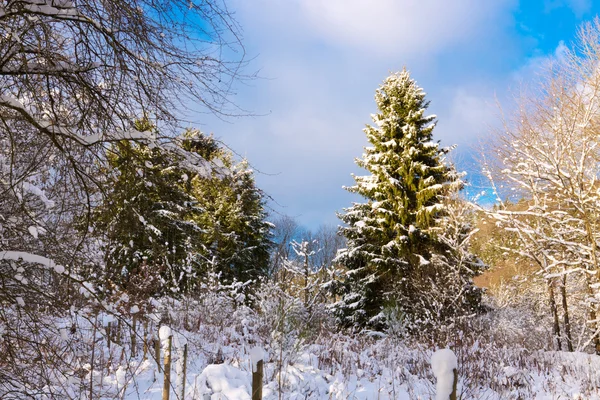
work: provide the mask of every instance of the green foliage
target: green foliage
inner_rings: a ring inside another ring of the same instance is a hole
[[[263,276],[267,273],[271,246],[270,235],[270,224],[266,222],[266,215],[262,193],[256,188],[252,171],[245,160],[237,164],[233,162],[231,155],[221,151],[219,158],[226,172],[223,176],[194,176],[191,192],[203,212],[194,215],[193,220],[204,229],[200,235],[200,240],[205,246],[203,256],[208,262],[204,266],[220,274],[222,281],[229,283],[235,279],[243,282]],[[201,141],[207,140],[200,136]]]
[[[372,146],[366,148],[362,159],[356,161],[357,165],[366,169],[370,174],[366,176],[354,176],[357,185],[347,188],[350,192],[357,193],[366,199],[366,203],[356,203],[339,216],[346,225],[340,231],[348,239],[348,246],[337,259],[349,269],[346,284],[346,293],[338,309],[342,321],[347,325],[358,325],[381,329],[386,327],[384,310],[391,307],[414,321],[423,317],[421,296],[432,294],[423,292],[426,283],[440,279],[439,262],[447,264],[454,251],[437,237],[439,221],[445,214],[444,198],[461,189],[463,184],[455,170],[444,162],[447,149],[441,149],[438,143],[431,140],[436,117],[424,115],[428,105],[423,91],[410,77],[408,71],[404,70],[388,77],[377,91],[375,97],[379,112],[372,116],[375,126],[368,125],[364,130]],[[443,254],[443,259],[433,256]]]
[[[195,200],[190,194],[190,185],[185,179],[173,156],[156,147],[152,148],[145,144],[122,140],[114,145],[108,157],[107,184],[108,192],[105,201],[94,210],[94,230],[104,235],[106,253],[105,257],[106,269],[104,278],[113,284],[131,292],[138,291],[149,294],[163,291],[165,287],[182,288],[192,272],[194,262],[189,251],[199,246],[197,239],[200,229],[197,225],[189,223],[190,216],[199,210],[194,206]],[[138,276],[145,276],[144,280],[139,281]]]
[[[105,254],[105,270],[100,278],[117,288],[142,296],[193,291],[209,273],[220,273],[225,282],[245,281],[259,277],[267,269],[269,244],[269,226],[265,221],[264,205],[260,191],[255,187],[252,173],[245,162],[234,164],[231,155],[223,150],[213,138],[204,136],[198,131],[189,130],[183,135],[178,149],[145,144],[141,142],[121,141],[114,144],[107,158],[106,183],[107,192],[103,202],[93,211],[93,224],[95,232],[102,237]],[[194,167],[188,162],[195,159],[204,166],[210,160],[213,171]],[[139,130],[154,129],[145,120],[136,122]]]

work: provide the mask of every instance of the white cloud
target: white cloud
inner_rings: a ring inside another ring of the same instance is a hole
[[[563,40],[561,40],[557,45],[553,53],[531,57],[524,62],[522,66],[511,73],[508,85],[512,91],[516,93],[521,92],[521,93],[526,92],[537,86],[546,78],[545,75],[551,63],[564,57],[568,49]]]
[[[482,24],[491,22],[506,5],[507,1],[458,0],[452,1],[426,0],[379,0],[375,1],[355,0],[300,0],[300,8],[305,14],[314,34],[337,44],[382,53],[400,54],[404,53],[417,54],[436,52],[469,39],[482,28]]]
[[[559,59],[564,58],[568,51],[568,48],[563,40],[561,40],[558,45],[554,52],[554,56]]]
[[[436,131],[436,135],[447,145],[456,144],[461,148],[473,146],[477,146],[480,140],[484,137],[490,134],[492,127],[497,125],[499,121],[499,109],[495,98],[490,88],[486,87],[459,87],[454,90],[449,102],[450,106],[440,114],[440,119]]]
[[[490,31],[510,21],[509,12],[516,0],[496,0],[492,1],[468,0],[441,1],[437,0],[306,0],[261,0],[254,2],[238,2],[238,8],[252,21],[260,20],[262,27],[268,30],[265,25],[277,26],[278,35],[323,42],[335,47],[358,49],[368,54],[376,54],[380,56],[397,56],[431,55],[462,43],[473,41],[474,36]]]
[[[273,205],[278,211],[299,217],[301,223],[315,228],[319,222],[336,222],[334,211],[350,205],[354,198],[342,189],[341,185],[353,185],[350,173],[364,174],[352,162],[361,155],[367,139],[361,129],[370,121],[369,114],[376,111],[373,99],[375,90],[389,72],[407,66],[431,97],[430,111],[440,115],[440,123],[434,137],[448,144],[457,143],[461,146],[482,131],[494,112],[492,88],[472,82],[486,79],[473,77],[479,67],[469,60],[485,58],[486,54],[498,52],[489,43],[504,44],[505,36],[500,32],[510,18],[509,12],[514,0],[483,1],[479,0],[457,0],[444,2],[433,0],[253,0],[237,0],[232,7],[245,31],[245,41],[249,55],[258,56],[254,64],[267,79],[252,82],[252,87],[240,87],[240,96],[234,100],[244,108],[266,116],[235,120],[229,125],[199,114],[200,122],[240,153],[246,155],[255,167],[265,173],[257,176],[257,183],[282,206]],[[438,55],[449,54],[453,57],[454,63],[442,62]]]

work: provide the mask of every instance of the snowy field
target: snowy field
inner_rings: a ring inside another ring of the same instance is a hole
[[[252,367],[257,358],[257,347],[263,350],[264,362],[263,399],[436,399],[436,381],[431,363],[436,346],[432,343],[410,343],[390,337],[374,339],[364,335],[331,334],[316,327],[325,320],[316,320],[313,326],[295,325],[294,304],[286,303],[280,297],[280,313],[259,313],[216,296],[211,300],[183,304],[172,301],[162,303],[162,316],[171,319],[171,327],[158,327],[152,320],[158,320],[159,313],[151,314],[146,334],[142,324],[137,323],[136,355],[132,356],[130,326],[123,320],[118,344],[113,341],[108,350],[107,337],[108,321],[115,327],[116,319],[102,314],[84,317],[83,313],[57,324],[66,327],[75,322],[77,329],[75,335],[63,328],[57,342],[68,348],[76,342],[81,350],[92,346],[91,337],[95,335],[94,359],[95,367],[92,371],[89,363],[82,363],[79,373],[66,374],[56,382],[55,392],[67,393],[69,397],[106,399],[162,399],[164,377],[154,357],[154,343],[151,337],[161,337],[161,360],[168,336],[172,335],[171,399],[181,398],[183,389],[186,399],[241,400],[251,398]],[[459,378],[458,399],[600,399],[600,357],[588,354],[544,351],[529,351],[525,348],[496,346],[484,339],[503,333],[499,329],[479,339],[462,334],[448,333],[446,344],[456,353]],[[437,377],[442,375],[441,388],[451,386],[443,374],[451,372],[453,360],[440,351],[436,356]],[[188,350],[184,390],[183,383],[183,346],[187,342]],[[277,304],[278,299],[274,297],[258,308],[264,312]],[[144,335],[149,338],[146,353],[143,344]],[[95,330],[87,321],[99,321]],[[545,333],[530,331],[532,335]]]
[[[264,399],[435,399],[436,388],[435,381],[428,370],[428,364],[432,351],[421,349],[411,350],[384,340],[360,351],[351,349],[358,344],[348,338],[339,338],[333,349],[320,345],[306,346],[280,368],[276,354],[267,351],[268,361],[265,365]],[[488,381],[481,380],[478,384],[474,381],[481,372],[459,370],[469,375],[459,377],[458,394],[462,399],[600,399],[597,386],[600,381],[600,357],[579,353],[540,352],[523,359],[516,355],[512,364],[499,360],[481,358],[480,368],[495,371],[497,375],[482,373]],[[199,337],[188,333],[190,341],[197,344],[187,367],[186,399],[251,399],[252,366],[249,343],[234,341],[225,346],[203,342]],[[97,381],[103,388],[105,398],[146,399],[162,399],[163,377],[154,361],[136,361],[129,362],[129,372],[123,364],[113,373]],[[215,365],[209,355],[217,348],[222,348],[225,361]],[[343,366],[328,359],[332,354],[347,358]],[[179,392],[175,384],[172,396]]]

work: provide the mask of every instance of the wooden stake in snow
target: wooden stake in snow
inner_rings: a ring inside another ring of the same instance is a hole
[[[251,348],[250,355],[252,366],[252,400],[262,400],[262,390],[264,355],[264,351],[261,347],[257,347]]]
[[[185,386],[186,380],[187,366],[188,346],[187,342],[184,346],[183,355],[183,359],[182,364],[183,362],[183,368],[182,375],[183,375],[181,383],[181,391],[180,400],[184,400],[185,396]]]
[[[155,358],[159,372],[162,372],[161,359],[161,346],[160,339],[155,337],[154,340],[154,348]]]
[[[122,336],[121,338],[122,330],[122,320],[120,317],[117,322],[116,329],[115,338],[114,340],[116,344],[122,345]]]
[[[162,400],[169,400],[171,383],[170,375],[171,371],[171,359],[172,337],[172,333],[170,328],[166,326],[162,326],[159,331],[159,338],[162,344],[163,349],[164,353],[164,382],[162,396]]]
[[[458,379],[457,366],[457,358],[453,351],[449,349],[442,349],[437,351],[432,355],[431,364],[433,373],[437,380],[436,389],[436,400],[456,400],[457,383]]]
[[[107,324],[107,329],[106,327],[107,336],[106,334],[107,340],[107,346],[109,350],[111,346],[111,345],[112,325],[110,320]]]
[[[148,323],[147,319],[144,319],[143,326],[143,361],[147,360],[148,346]]]
[[[187,339],[183,335],[179,333],[175,333],[173,336],[174,350],[177,355],[175,364],[176,380],[176,384],[175,386],[178,400],[184,400],[185,396],[185,387],[187,367],[187,354],[188,348]]]
[[[137,339],[136,335],[137,333],[137,329],[136,325],[137,321],[136,315],[133,315],[132,318],[131,334],[130,338],[131,342],[131,353],[132,357],[136,357],[136,353]]]

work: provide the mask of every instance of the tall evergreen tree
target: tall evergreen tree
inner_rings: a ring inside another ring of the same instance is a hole
[[[454,250],[438,239],[436,233],[441,218],[444,214],[444,196],[459,190],[463,184],[455,170],[444,162],[447,149],[440,148],[439,143],[431,141],[436,117],[424,115],[428,105],[423,91],[410,76],[408,71],[404,70],[388,77],[376,92],[375,98],[379,112],[372,116],[375,126],[367,125],[364,131],[372,146],[366,148],[362,158],[355,162],[371,174],[364,176],[353,176],[357,184],[346,189],[365,198],[367,202],[354,204],[338,216],[345,224],[340,231],[347,239],[347,248],[339,253],[337,260],[347,267],[346,292],[337,309],[344,325],[356,325],[379,329],[386,329],[391,315],[407,322],[421,321],[432,316],[426,298],[442,275],[440,268],[451,266]]]
[[[105,272],[100,278],[118,288],[144,296],[182,290],[186,288],[189,279],[195,276],[197,261],[194,255],[201,246],[198,236],[202,231],[200,225],[190,222],[191,216],[200,211],[191,192],[191,185],[186,175],[191,173],[182,168],[176,155],[157,147],[149,146],[143,142],[121,141],[114,144],[107,158],[106,183],[107,191],[105,200],[95,209],[92,226],[99,235],[103,235],[105,251]],[[154,129],[146,119],[135,123],[140,130]]]
[[[191,192],[202,211],[194,215],[193,220],[203,229],[198,238],[204,244],[203,261],[203,269],[218,273],[223,281],[229,283],[235,280],[244,282],[266,275],[268,270],[271,241],[271,225],[266,220],[267,215],[264,206],[263,193],[255,186],[254,175],[246,160],[236,163],[231,153],[220,147],[214,138],[202,135],[199,131],[191,130],[186,133],[183,148],[199,153],[205,158],[222,166],[225,173],[207,177],[198,175],[193,178]],[[208,153],[204,150],[213,149]]]
[[[263,196],[254,183],[253,172],[244,161],[236,164],[230,152],[223,149],[215,139],[196,130],[189,130],[178,139],[179,146],[163,149],[140,142],[123,141],[115,143],[107,160],[107,191],[104,201],[94,209],[93,228],[102,237],[106,253],[104,274],[97,277],[131,293],[138,293],[143,296],[183,291],[192,292],[209,272],[219,273],[223,282],[246,281],[265,275],[268,267],[270,240],[270,224],[266,222]],[[137,122],[140,130],[154,129],[145,119]],[[190,168],[190,162],[197,158],[202,161],[200,169]]]

